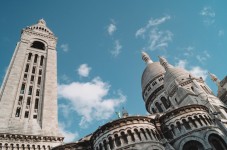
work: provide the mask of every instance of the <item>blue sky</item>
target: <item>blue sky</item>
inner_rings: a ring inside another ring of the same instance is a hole
[[[153,1],[147,0],[141,1],[137,0],[131,1],[127,0],[123,1],[118,0],[112,1],[107,1],[103,0],[97,1],[78,0],[56,1],[46,1],[42,0],[34,2],[25,0],[21,1],[12,0],[0,2],[0,61],[0,82],[2,83],[3,78],[15,48],[15,44],[19,40],[21,29],[25,27],[36,23],[40,18],[44,18],[48,26],[55,34],[58,38],[57,52],[58,54],[58,82],[59,92],[58,97],[59,111],[59,122],[61,131],[66,137],[66,142],[78,139],[94,131],[103,124],[117,118],[115,111],[119,111],[124,106],[131,115],[139,114],[143,115],[147,114],[142,98],[141,89],[141,76],[146,65],[141,59],[141,50],[146,51],[151,57],[153,61],[157,61],[159,55],[165,56],[171,64],[184,68],[198,76],[202,76],[215,93],[217,89],[213,83],[207,78],[207,71],[214,73],[221,79],[226,75],[227,37],[227,12],[226,10],[227,2],[223,0],[218,1],[212,0],[190,1]]]

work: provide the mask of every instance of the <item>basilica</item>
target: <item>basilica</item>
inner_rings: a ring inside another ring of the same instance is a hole
[[[220,81],[214,74],[209,73],[211,79],[219,88],[216,96],[201,77],[197,77],[183,69],[172,66],[164,57],[159,57],[159,62],[153,62],[147,53],[142,52],[142,59],[146,65],[141,78],[141,84],[142,98],[149,116],[129,116],[126,110],[122,110],[122,116],[117,119],[100,126],[97,130],[75,142],[67,143],[63,143],[64,138],[60,133],[58,128],[57,109],[57,102],[56,47],[57,39],[54,34],[46,25],[47,24],[42,18],[38,23],[27,27],[22,30],[21,38],[17,45],[1,88],[0,95],[0,149],[9,150],[17,149],[18,150],[89,150],[227,150],[227,77]]]

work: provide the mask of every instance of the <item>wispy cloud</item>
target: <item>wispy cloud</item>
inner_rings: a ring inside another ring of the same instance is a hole
[[[211,7],[207,6],[206,6],[200,11],[200,15],[204,18],[203,19],[204,24],[209,25],[213,24],[215,21],[215,15],[216,15],[214,11]]]
[[[151,30],[149,37],[149,45],[148,47],[150,50],[165,49],[168,47],[170,41],[172,41],[173,34],[171,34],[173,33],[167,30],[168,31],[161,31],[156,28],[156,29]]]
[[[177,67],[179,67],[184,69],[191,73],[193,75],[197,77],[202,77],[205,81],[207,77],[207,70],[204,69],[199,66],[188,66],[188,64],[187,60],[178,60],[178,62],[174,65]]]
[[[120,40],[116,40],[114,44],[114,47],[112,51],[111,49],[111,54],[115,57],[117,57],[121,52],[122,46],[119,41]]]
[[[117,30],[116,24],[114,20],[111,20],[111,22],[108,26],[107,31],[110,36],[114,34],[113,33]]]
[[[89,82],[72,82],[68,84],[62,84],[58,85],[58,94],[60,98],[63,98],[67,100],[72,104],[73,108],[73,110],[77,112],[81,117],[80,126],[83,127],[87,127],[91,122],[110,118],[113,113],[114,115],[115,109],[115,108],[119,106],[121,104],[126,101],[126,96],[124,95],[119,91],[115,96],[111,98],[110,93],[110,89],[111,85],[107,83],[102,81],[98,76],[91,81]]]
[[[210,55],[207,51],[203,51],[202,54],[196,56],[196,58],[199,62],[204,63],[209,57],[210,59]]]
[[[91,66],[90,68],[87,64],[81,64],[77,70],[78,74],[82,77],[88,77],[91,70]]]
[[[165,49],[168,47],[169,43],[170,42],[171,42],[173,37],[173,33],[171,31],[167,30],[160,30],[158,27],[162,24],[166,22],[166,21],[171,19],[172,18],[168,15],[161,18],[154,19],[152,18],[148,21],[147,25],[137,30],[135,34],[135,35],[138,39],[139,37],[148,41],[148,46],[145,48],[149,50]]]
[[[68,44],[61,44],[60,48],[65,52],[68,52],[69,48]]]
[[[183,55],[186,56],[193,56],[193,52],[194,48],[195,47],[189,46],[185,48],[184,47],[184,51]]]
[[[64,73],[61,77],[60,75],[60,81],[67,83],[69,83],[71,81],[69,77],[65,74]]]
[[[66,125],[63,123],[59,123],[59,129],[60,131],[63,135],[65,137],[64,140],[65,143],[71,142],[75,140],[79,137],[79,134],[76,132],[71,132],[66,130]]]
[[[219,29],[218,34],[219,37],[224,36],[225,33],[224,30],[220,30]]]

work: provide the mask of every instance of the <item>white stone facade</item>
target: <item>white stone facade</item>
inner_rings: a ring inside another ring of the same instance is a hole
[[[38,23],[22,30],[21,38],[17,45],[6,75],[1,88],[0,97],[0,144],[4,147],[10,146],[15,148],[20,146],[21,148],[30,146],[30,148],[35,147],[48,149],[61,143],[63,139],[58,130],[57,109],[57,73],[56,50],[56,43],[57,39],[46,25],[45,21],[42,18]]]

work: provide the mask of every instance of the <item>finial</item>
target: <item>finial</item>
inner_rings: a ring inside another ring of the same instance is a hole
[[[128,117],[128,113],[127,110],[125,110],[124,106],[122,109],[122,116],[123,118]]]
[[[213,74],[209,72],[208,73],[210,76],[211,80],[217,84],[219,87],[220,83],[220,80]]]
[[[45,25],[46,27],[46,23],[44,19],[43,18],[39,20],[38,23],[39,24]]]
[[[146,52],[142,51],[141,54],[142,52],[142,58],[144,61],[145,62],[148,64],[154,63],[153,62],[150,58],[148,54]]]
[[[160,63],[165,69],[166,71],[169,67],[170,68],[174,67],[170,64],[168,62],[164,57],[160,56],[157,57],[159,57],[159,61]]]

